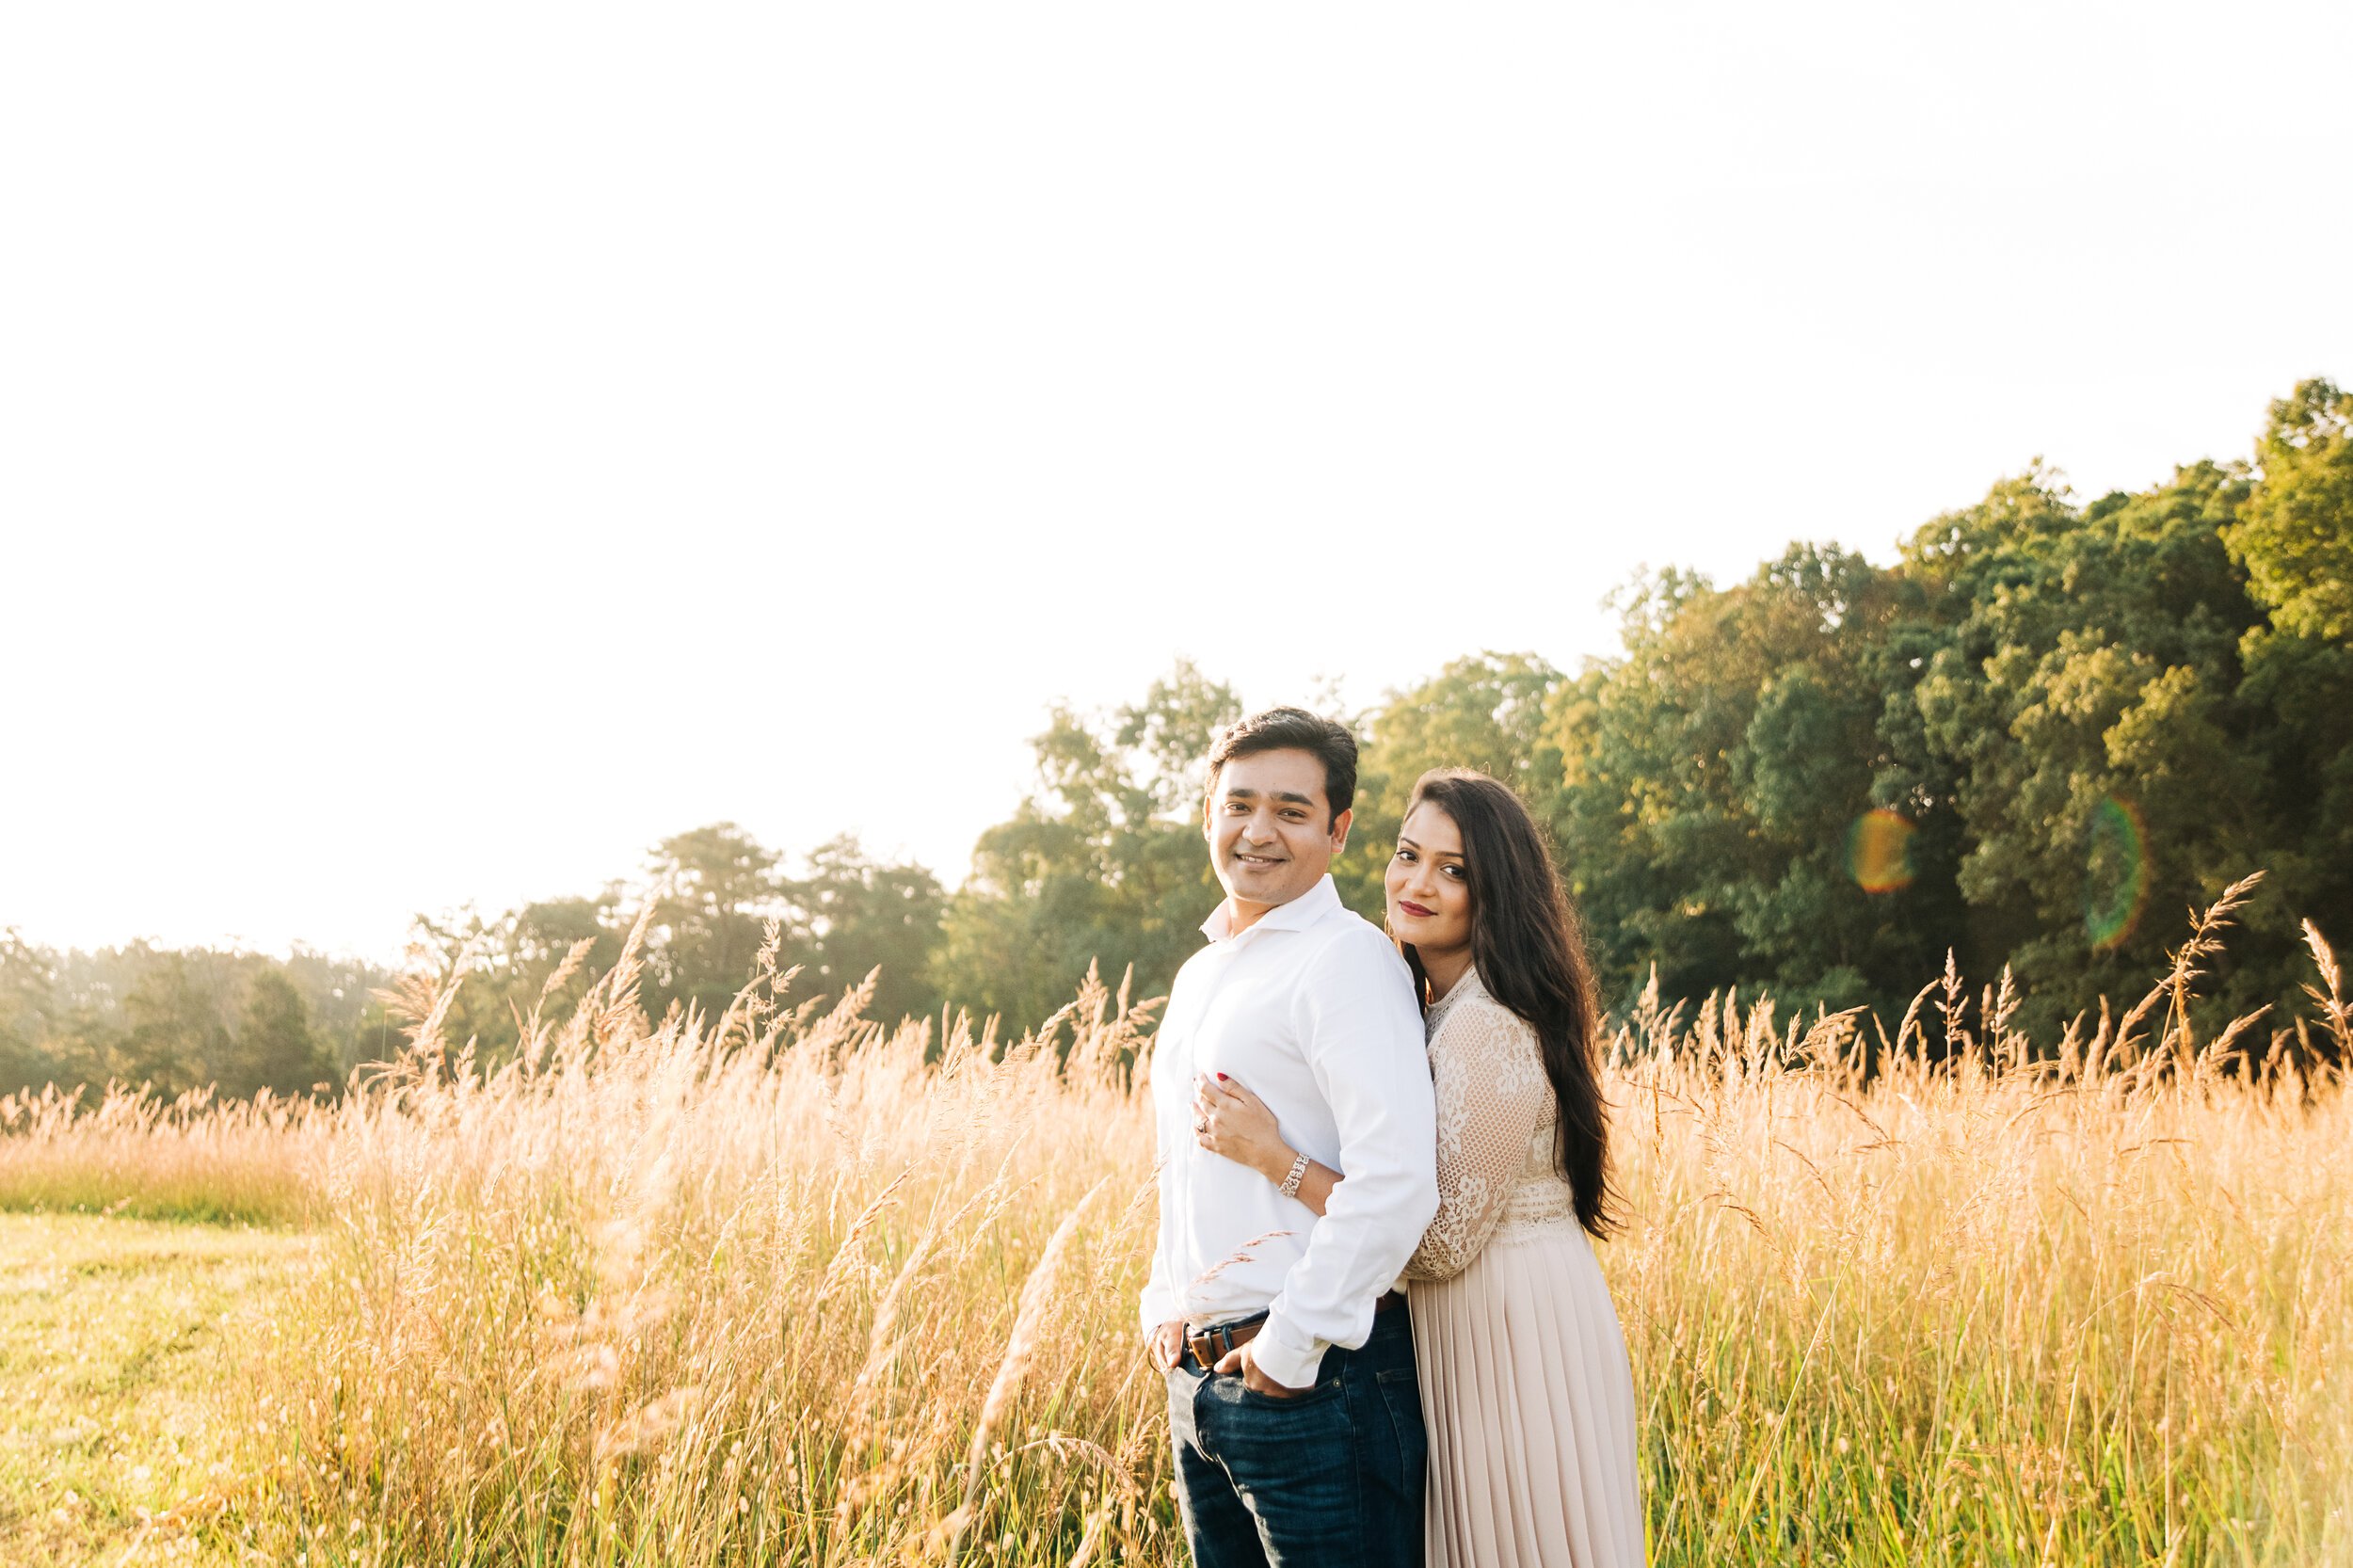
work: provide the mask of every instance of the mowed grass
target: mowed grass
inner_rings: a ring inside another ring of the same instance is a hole
[[[1023,1040],[862,1021],[856,997],[823,1016],[784,1006],[767,974],[721,1016],[643,1017],[628,959],[561,1025],[534,1019],[521,1059],[484,1071],[438,1032],[447,995],[420,994],[417,1051],[335,1106],[216,1126],[115,1112],[104,1136],[74,1118],[24,1121],[0,1150],[0,1206],[47,1192],[190,1203],[188,1148],[213,1138],[244,1192],[297,1172],[286,1208],[312,1216],[315,1264],[255,1273],[234,1355],[189,1352],[180,1428],[156,1416],[146,1495],[109,1494],[111,1542],[138,1507],[170,1504],[179,1548],[277,1562],[542,1564],[1176,1563],[1160,1381],[1141,1362],[1132,1312],[1153,1217],[1151,1125],[1132,1070],[1150,1015],[1092,986],[1067,1014]],[[2353,1564],[2353,1103],[2310,1046],[2347,1040],[2341,983],[2323,951],[2319,1032],[2199,1034],[2185,1005],[2218,923],[2210,920],[2142,1007],[2038,1048],[2010,1030],[2011,999],[1947,977],[1889,1040],[1864,1039],[1849,1017],[1777,1020],[1769,1004],[1635,1013],[1611,1040],[1609,1080],[1626,1232],[1600,1249],[1634,1359],[1652,1560],[1671,1564]],[[1930,1059],[1919,1012],[1957,1048]],[[156,1179],[141,1185],[141,1139],[158,1151]]]
[[[0,1213],[0,1560],[20,1568],[138,1561],[237,1561],[231,1538],[203,1528],[236,1488],[238,1445],[224,1425],[223,1395],[241,1362],[237,1350],[312,1250],[309,1239],[281,1231],[154,1223],[88,1215]]]

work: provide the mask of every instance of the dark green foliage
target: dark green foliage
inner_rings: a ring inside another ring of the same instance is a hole
[[[1939,951],[1925,925],[1921,881],[1875,897],[1857,885],[1848,862],[1854,821],[1876,804],[1891,755],[1880,733],[1888,636],[1897,616],[1897,584],[1856,554],[1801,545],[1731,590],[1672,572],[1635,588],[1623,600],[1626,655],[1590,672],[1577,700],[1561,708],[1557,737],[1568,776],[1556,823],[1565,873],[1586,914],[1591,943],[1621,999],[1639,989],[1654,965],[1668,996],[1696,996],[1723,987],[1769,988],[1792,1003],[1857,1004],[1914,984]]]

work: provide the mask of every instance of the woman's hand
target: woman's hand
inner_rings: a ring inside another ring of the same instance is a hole
[[[1263,1100],[1230,1078],[1204,1074],[1197,1077],[1193,1117],[1197,1144],[1257,1172],[1278,1186],[1288,1175],[1297,1156],[1280,1138],[1276,1118]]]

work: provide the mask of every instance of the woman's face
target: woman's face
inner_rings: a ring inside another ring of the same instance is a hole
[[[1393,936],[1428,954],[1465,948],[1471,939],[1471,905],[1460,832],[1454,821],[1442,809],[1426,800],[1413,808],[1401,829],[1398,847],[1385,875],[1387,923]]]

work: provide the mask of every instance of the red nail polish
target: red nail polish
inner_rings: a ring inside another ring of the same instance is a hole
[[[1222,1072],[1219,1072],[1215,1075],[1220,1081],[1227,1081],[1227,1075]]]

